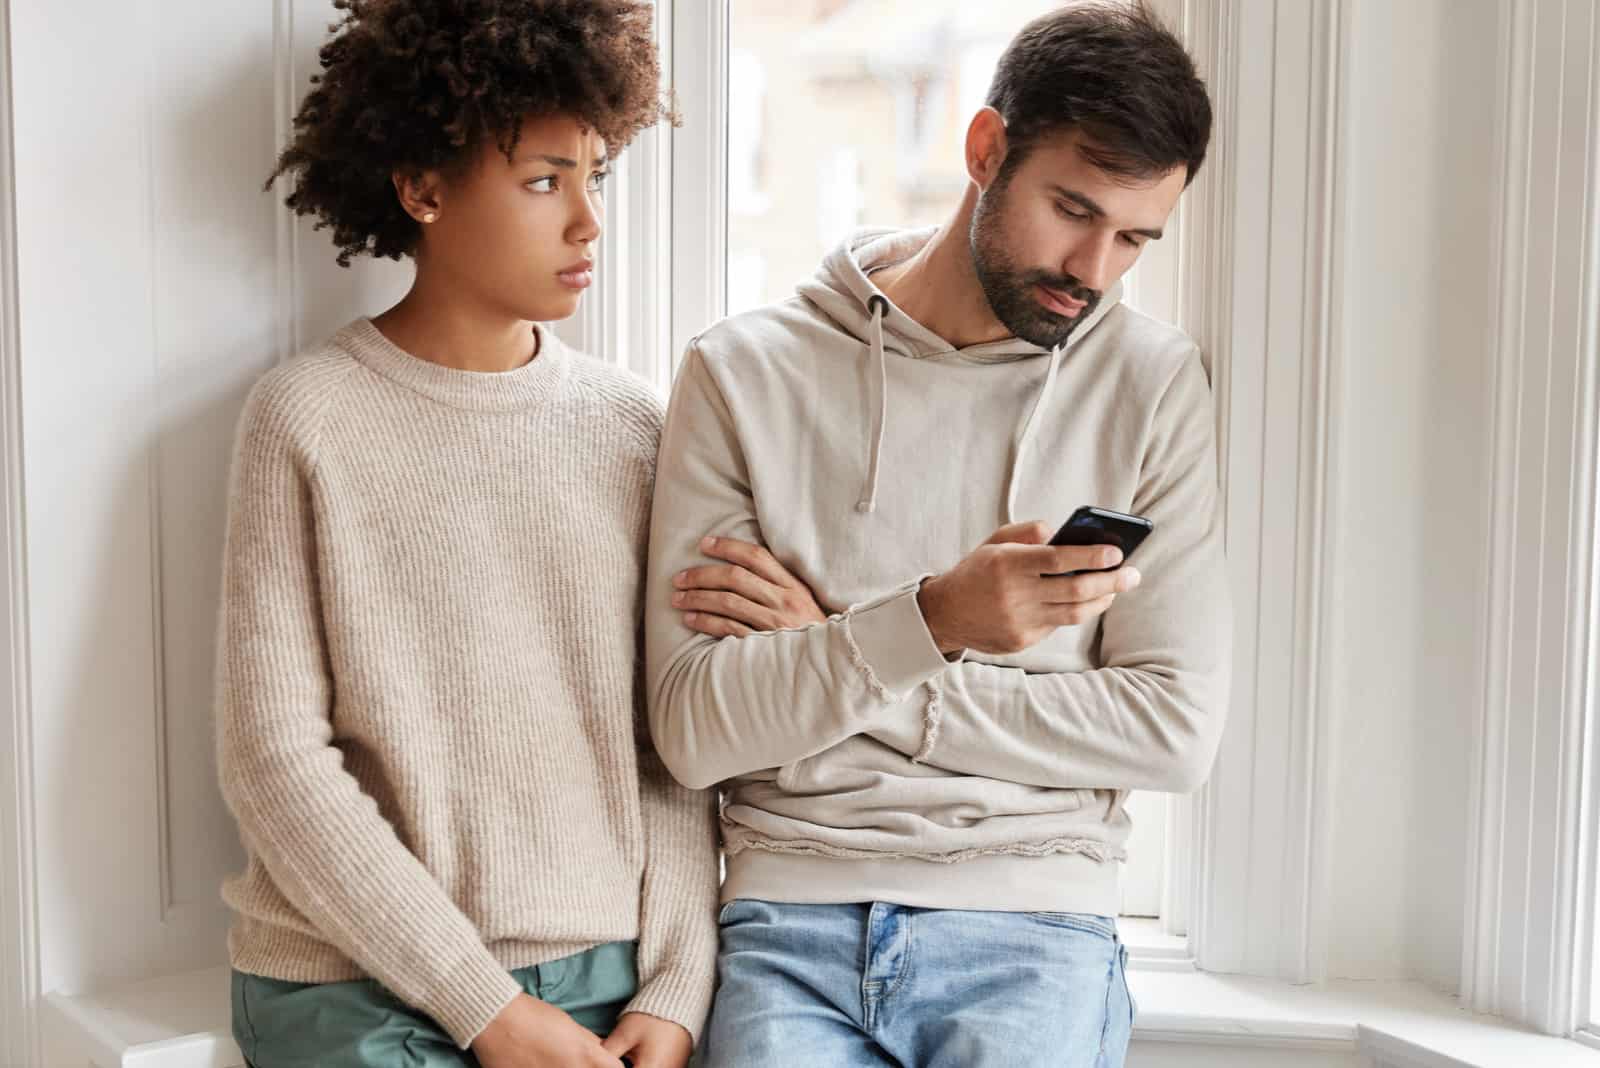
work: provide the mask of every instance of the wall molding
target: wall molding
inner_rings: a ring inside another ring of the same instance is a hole
[[[1271,0],[1207,0],[1190,7],[1189,43],[1212,89],[1217,121],[1211,162],[1191,193],[1180,322],[1208,354],[1218,410],[1221,478],[1235,606],[1235,670],[1229,724],[1212,778],[1194,803],[1195,888],[1190,937],[1200,968],[1308,982],[1325,978],[1327,949],[1326,875],[1331,849],[1332,676],[1338,607],[1335,540],[1343,395],[1338,314],[1342,299],[1343,182],[1350,0],[1281,4]]]
[[[272,193],[276,210],[276,298],[278,310],[277,358],[281,364],[300,352],[302,345],[298,291],[299,229],[295,215],[282,203],[289,191],[287,180],[281,177],[275,181]],[[299,105],[302,88],[296,67],[295,0],[273,0],[273,49],[275,137],[274,152],[282,152],[293,132],[293,119]]]
[[[1492,289],[1492,467],[1483,666],[1484,698],[1473,741],[1462,996],[1469,1007],[1520,1021],[1547,1033],[1564,1035],[1588,1023],[1588,976],[1593,963],[1596,817],[1596,645],[1597,453],[1600,449],[1600,207],[1600,134],[1600,7],[1593,0],[1517,1],[1502,8],[1498,75],[1503,106],[1496,118],[1497,187]]]
[[[41,984],[34,806],[32,718],[22,419],[21,361],[17,267],[10,2],[0,0],[0,562],[0,599],[6,612],[0,622],[0,739],[0,873],[0,1061],[21,1064],[38,1063],[41,1047],[37,1013]]]

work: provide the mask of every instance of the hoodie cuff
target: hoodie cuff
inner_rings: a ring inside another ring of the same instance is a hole
[[[923,575],[879,598],[851,608],[844,616],[845,634],[855,660],[880,698],[897,699],[943,671],[951,665],[938,649],[916,599],[922,583],[929,575]]]

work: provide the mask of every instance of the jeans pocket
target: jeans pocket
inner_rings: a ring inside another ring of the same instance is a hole
[[[1082,913],[1035,911],[1026,914],[1039,922],[1053,926],[1065,928],[1098,936],[1114,943],[1118,941],[1116,924],[1113,918],[1094,914]]]

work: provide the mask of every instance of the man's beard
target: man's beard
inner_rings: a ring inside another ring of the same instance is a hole
[[[1075,328],[1094,312],[1102,296],[1073,277],[1038,269],[1019,270],[1010,257],[1002,222],[1007,182],[1003,178],[977,201],[970,232],[970,245],[978,279],[995,317],[1016,337],[1045,349],[1065,344]],[[1076,316],[1069,317],[1053,311],[1038,300],[1035,288],[1039,284],[1087,304]]]

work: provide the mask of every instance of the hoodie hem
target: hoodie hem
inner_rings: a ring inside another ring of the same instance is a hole
[[[1118,863],[1097,860],[1086,852],[1058,852],[1040,856],[1002,855],[980,856],[956,863],[936,863],[913,857],[841,858],[816,854],[778,853],[754,844],[727,858],[727,875],[721,891],[721,903],[743,898],[797,904],[837,904],[875,901],[926,908],[1027,912],[1072,912],[1116,916],[1119,906]]]

